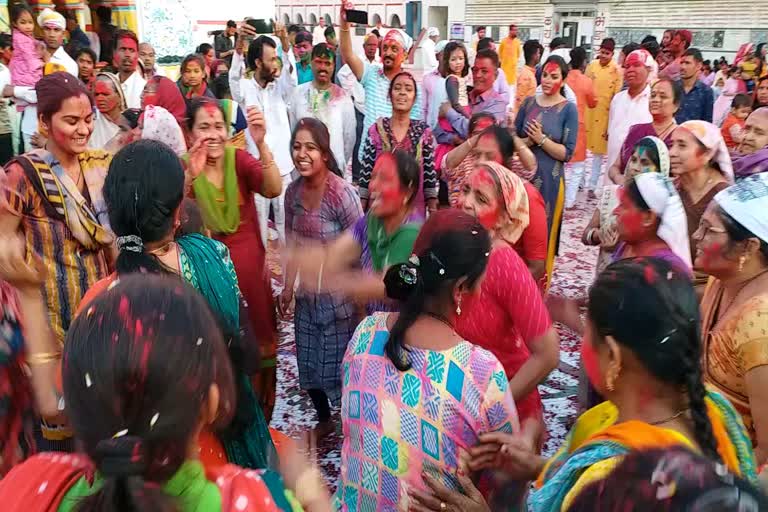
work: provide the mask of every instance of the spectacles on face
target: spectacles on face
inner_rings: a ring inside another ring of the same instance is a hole
[[[698,240],[702,240],[707,237],[710,233],[714,236],[728,233],[724,228],[714,227],[708,224],[702,223],[694,234],[694,238]]]

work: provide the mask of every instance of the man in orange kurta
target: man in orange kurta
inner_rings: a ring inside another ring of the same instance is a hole
[[[602,41],[597,59],[590,63],[586,71],[586,76],[593,81],[597,103],[594,108],[588,108],[586,112],[587,147],[594,155],[590,181],[589,183],[590,195],[593,196],[600,177],[604,156],[607,152],[609,110],[613,97],[622,89],[622,74],[620,69],[613,59],[615,47],[615,41],[611,38],[607,38]]]
[[[526,64],[520,71],[517,79],[517,83],[515,101],[515,113],[525,98],[535,95],[537,86],[536,73],[536,67],[540,60],[543,53],[543,47],[538,40],[532,39],[527,41],[523,46],[523,52]]]
[[[517,79],[517,71],[518,65],[522,51],[522,45],[517,35],[517,28],[515,24],[510,24],[508,36],[502,40],[498,48],[498,52],[502,68],[505,74],[507,81],[510,86],[515,86]]]
[[[592,80],[583,74],[586,63],[586,51],[579,46],[570,51],[571,63],[571,70],[566,77],[566,83],[576,95],[579,124],[577,143],[572,157],[567,168],[571,168],[566,177],[565,208],[571,208],[575,204],[577,194],[583,178],[585,166],[587,144],[586,127],[586,109],[597,107],[597,101]]]

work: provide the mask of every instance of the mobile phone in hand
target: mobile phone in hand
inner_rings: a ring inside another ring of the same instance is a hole
[[[361,25],[368,25],[368,15],[367,11],[348,9],[345,10],[346,18],[347,22],[356,24]]]
[[[257,34],[269,34],[273,33],[273,24],[271,20],[257,19],[249,19],[245,21],[249,25],[255,30]]]

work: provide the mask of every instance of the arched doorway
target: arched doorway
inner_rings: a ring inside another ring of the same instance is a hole
[[[371,20],[372,26],[377,27],[375,26],[383,25],[381,18],[378,14],[373,14],[373,15]]]
[[[296,17],[296,24],[300,26],[303,26],[304,24],[304,20],[301,14],[297,12]]]
[[[316,16],[314,13],[310,13],[309,20],[309,25],[312,27],[314,27],[318,25],[318,21]]]
[[[401,28],[401,22],[399,17],[397,14],[393,14],[391,18],[390,27],[395,28]]]
[[[286,13],[284,13],[282,17],[283,21],[282,22],[286,27],[291,24],[289,15]]]

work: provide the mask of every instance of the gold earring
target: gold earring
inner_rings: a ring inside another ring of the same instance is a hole
[[[461,307],[461,303],[462,297],[460,294],[457,301],[457,305],[456,312],[457,316],[460,316],[462,312]]]
[[[742,272],[743,270],[744,265],[747,259],[746,255],[742,255],[739,259],[739,265],[738,272]]]
[[[615,370],[609,368],[608,374],[606,376],[606,389],[609,391],[614,391],[615,387],[615,382],[618,378],[621,370],[620,366]]]

